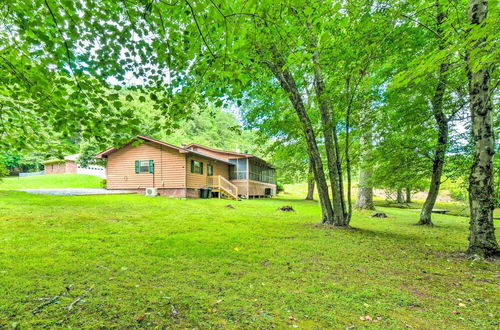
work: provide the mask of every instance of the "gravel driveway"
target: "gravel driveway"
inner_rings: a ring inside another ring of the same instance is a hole
[[[136,193],[136,191],[126,190],[109,190],[101,188],[63,188],[59,189],[10,189],[8,190],[22,191],[34,194],[54,195],[67,196],[93,195],[99,195],[122,194],[127,194]]]

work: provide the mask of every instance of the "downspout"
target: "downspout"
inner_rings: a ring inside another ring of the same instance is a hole
[[[246,170],[247,184],[247,199],[249,199],[250,193],[250,178],[249,173],[250,175],[249,166],[250,166],[249,163],[249,158],[246,158],[247,162]]]
[[[188,159],[187,154],[184,154],[185,160],[184,180],[185,198],[189,197],[188,196],[187,189],[187,179],[188,163]]]

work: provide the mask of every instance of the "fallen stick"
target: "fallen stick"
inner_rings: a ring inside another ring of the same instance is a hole
[[[73,287],[73,283],[65,288],[66,290],[55,296],[49,300],[43,303],[37,307],[32,312],[33,315],[40,313],[42,309],[49,305],[54,303],[60,299],[60,298],[65,296],[71,289]]]
[[[70,310],[79,302],[84,298],[85,298],[87,294],[93,290],[94,286],[90,287],[89,287],[82,295],[75,299],[72,303],[67,306],[68,311],[72,311]]]

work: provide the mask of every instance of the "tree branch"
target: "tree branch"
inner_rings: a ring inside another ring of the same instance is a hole
[[[188,6],[190,10],[192,16],[194,20],[199,33],[203,41],[209,52],[214,59],[216,59],[216,57],[212,50],[207,42],[196,17],[196,15],[192,6],[188,0],[184,0],[185,2]]]
[[[423,27],[429,31],[435,34],[438,38],[442,38],[442,37],[438,32],[426,25],[422,23],[416,19],[413,18],[404,14],[401,14],[401,16],[410,20],[414,22]]]
[[[54,14],[47,0],[43,0],[46,6],[49,11],[55,26],[59,33],[63,41],[66,51],[66,56],[68,61],[68,65],[71,71],[73,77],[80,91],[82,91],[82,88],[73,68],[72,64],[71,53],[69,49],[69,46],[66,39],[65,39],[61,29],[60,28],[58,24]]]

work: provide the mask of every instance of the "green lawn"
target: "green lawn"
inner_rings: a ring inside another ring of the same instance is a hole
[[[101,187],[100,184],[103,179],[95,176],[80,174],[52,174],[50,175],[44,175],[28,177],[12,177],[2,178],[0,181],[0,189],[26,189],[49,188],[97,188]]]
[[[498,327],[499,280],[499,263],[466,260],[458,252],[467,246],[467,218],[435,214],[433,229],[414,226],[419,213],[395,208],[378,208],[389,215],[389,219],[371,219],[368,213],[356,213],[351,224],[356,230],[341,230],[317,226],[320,213],[317,202],[308,202],[289,197],[233,202],[222,200],[179,200],[160,197],[150,198],[138,195],[90,196],[71,197],[32,195],[22,192],[0,191],[0,327],[77,327],[96,328],[152,327],[193,328],[225,327],[238,328],[344,328],[352,326],[378,328],[459,328],[490,329]],[[297,213],[284,213],[276,210],[280,205],[293,205]],[[67,294],[44,307],[38,307],[71,286]],[[93,288],[85,297],[75,300],[89,288]],[[373,321],[363,321],[359,318],[368,315]],[[75,301],[74,307],[69,311],[66,307]],[[230,202],[236,209],[224,208]]]
[[[465,216],[469,217],[470,211],[468,202],[457,201],[451,202],[443,202],[437,201],[434,208],[448,210],[450,215]],[[374,199],[374,203],[376,207],[397,208],[402,208],[411,210],[415,212],[419,213],[424,203],[424,200],[413,200],[412,203],[406,204],[398,204],[394,202],[391,202],[383,198],[375,196]],[[302,184],[293,184],[285,185],[285,191],[283,195],[294,198],[303,198],[307,193],[307,184],[300,183]],[[494,217],[500,218],[500,208],[496,208],[494,211]],[[356,196],[352,196],[354,205]],[[315,198],[317,198],[317,194],[315,192]]]
[[[448,215],[464,216],[468,217],[470,213],[470,209],[468,203],[458,201],[452,202],[443,202],[437,201],[435,204],[434,209],[440,209],[449,211]],[[386,207],[402,208],[412,210],[415,212],[420,213],[421,208],[423,207],[424,201],[422,200],[413,200],[412,203],[406,204],[389,203],[387,200],[380,198],[374,198],[374,202],[375,206]],[[500,209],[494,209],[495,216],[500,216]]]

